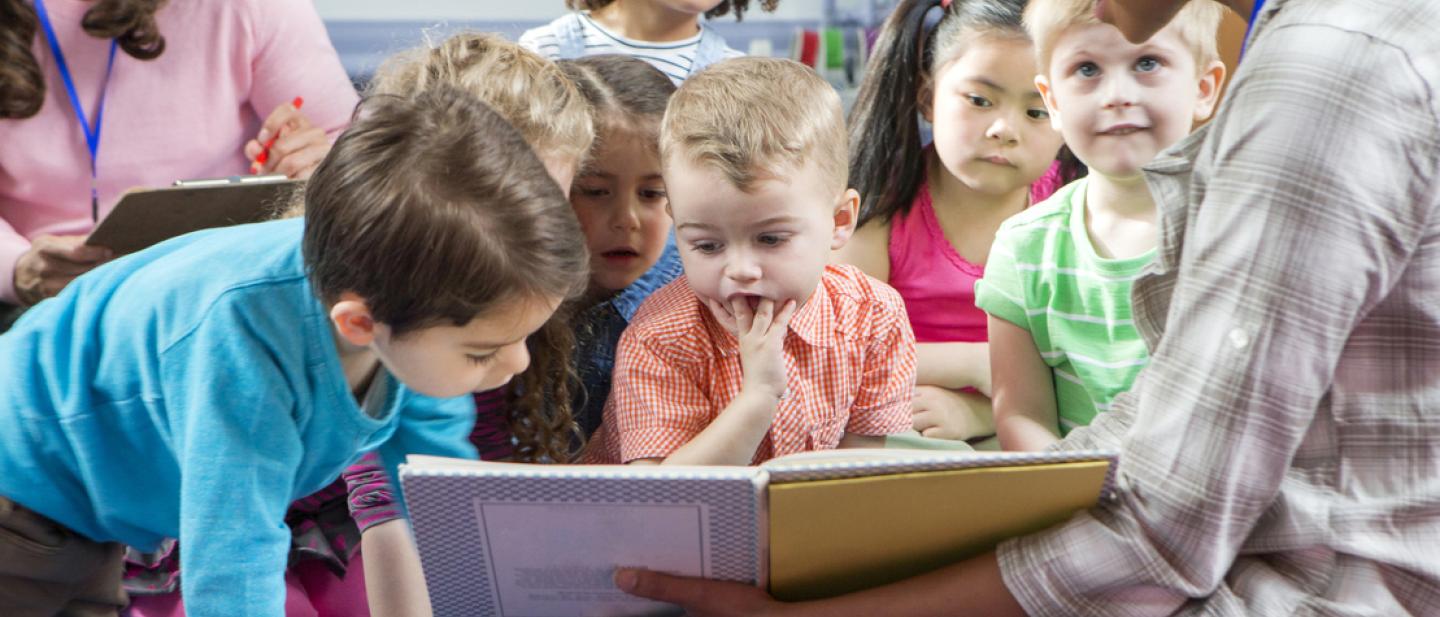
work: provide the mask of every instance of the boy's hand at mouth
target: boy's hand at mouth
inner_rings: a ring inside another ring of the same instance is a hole
[[[739,342],[743,375],[742,392],[776,400],[783,398],[787,387],[787,379],[784,352],[784,342],[790,320],[796,311],[797,303],[793,300],[786,300],[778,306],[775,300],[756,296],[737,295],[730,298],[726,310],[714,312],[731,316],[735,323],[725,325],[732,328]]]

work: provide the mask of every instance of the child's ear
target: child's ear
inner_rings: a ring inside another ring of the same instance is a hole
[[[934,85],[933,78],[927,74],[922,77],[917,93],[916,106],[920,114],[925,121],[933,124],[933,115]]]
[[[1217,105],[1219,96],[1226,74],[1226,68],[1222,61],[1217,60],[1210,63],[1201,73],[1198,84],[1198,98],[1194,112],[1194,121],[1199,122],[1210,117]]]
[[[339,336],[347,342],[361,348],[374,342],[377,324],[363,299],[351,292],[345,292],[330,310],[329,316]]]
[[[858,221],[858,212],[860,197],[857,191],[852,188],[847,188],[837,204],[834,214],[834,221],[835,227],[832,239],[831,250],[837,250],[843,247],[853,235]]]
[[[1040,94],[1045,105],[1050,118],[1050,122],[1054,130],[1058,132],[1061,130],[1060,117],[1060,113],[1057,106],[1053,89],[1051,89],[1048,79],[1043,73],[1035,76],[1034,82],[1036,89]]]

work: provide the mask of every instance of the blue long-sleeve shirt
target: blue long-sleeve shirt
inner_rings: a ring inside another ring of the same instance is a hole
[[[421,396],[386,378],[368,415],[357,403],[344,376],[328,317],[306,278],[300,250],[303,222],[291,220],[193,233],[105,265],[71,284],[60,296],[36,305],[0,342],[0,493],[96,541],[119,541],[149,551],[165,537],[178,537],[182,546],[183,591],[188,615],[284,615],[284,572],[291,535],[282,520],[288,504],[327,485],[364,450],[379,448],[391,466],[406,452],[474,458],[475,451],[465,438],[475,421],[471,397],[441,400]]]

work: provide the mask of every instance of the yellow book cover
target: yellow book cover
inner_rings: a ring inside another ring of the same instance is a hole
[[[1004,539],[1043,529],[1097,503],[1111,467],[1107,459],[918,472],[850,478],[777,483],[773,478],[768,490],[770,590],[777,598],[790,601],[827,597],[902,580],[988,550]]]

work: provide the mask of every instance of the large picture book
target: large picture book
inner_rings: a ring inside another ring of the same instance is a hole
[[[1092,505],[1109,493],[1117,457],[1113,452],[1043,453],[984,453],[880,449],[815,452],[779,458],[757,467],[528,465],[412,456],[399,472],[436,616],[571,617],[598,615],[675,615],[676,607],[630,597],[614,587],[611,576],[617,567],[626,566],[762,585],[783,601],[832,596],[900,580],[988,550],[1001,540],[1051,526]]]

